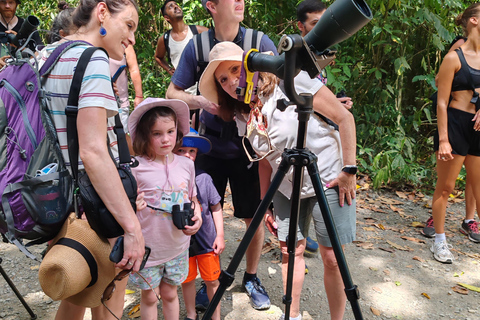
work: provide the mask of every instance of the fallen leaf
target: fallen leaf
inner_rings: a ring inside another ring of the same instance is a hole
[[[385,230],[385,227],[381,224],[375,224],[376,227],[382,230]]]
[[[412,237],[402,236],[401,238],[405,240],[406,240],[418,243],[426,243],[426,241],[421,239],[414,238]]]
[[[389,270],[385,270],[383,271],[385,275],[390,275],[390,271]]]
[[[366,231],[375,231],[376,229],[372,227],[363,227],[363,230]]]
[[[392,205],[390,205],[390,209],[395,212],[400,212],[398,213],[402,212],[403,214],[404,210],[403,209],[396,207]]]
[[[370,307],[371,310],[374,315],[379,316],[381,315],[381,312],[379,310],[372,307]]]
[[[397,281],[394,282],[396,286],[401,286],[402,285],[401,282]]]
[[[413,268],[413,266],[411,265],[408,265],[404,267],[408,268]]]
[[[454,277],[459,277],[464,274],[463,270],[459,275],[457,272],[454,273]]]
[[[389,205],[393,205],[393,204],[397,205],[401,205],[405,203],[404,202],[392,199],[393,198],[379,197],[378,200],[383,203]]]
[[[407,199],[407,197],[406,193],[400,191],[396,191],[397,196],[403,199]]]
[[[420,257],[416,256],[415,257],[414,255],[413,260],[421,261],[420,262],[424,263],[426,261]]]
[[[428,299],[431,299],[429,295],[426,293],[422,293],[422,295]]]
[[[39,269],[39,265],[34,265],[36,266],[31,266],[30,269],[33,270],[38,270]]]
[[[126,295],[130,294],[134,294],[136,291],[128,289],[125,290],[125,294],[128,294]]]
[[[458,285],[463,287],[467,289],[475,292],[479,292],[480,294],[480,287],[478,287],[462,283],[458,283]]]
[[[140,304],[136,304],[128,313],[128,316],[130,319],[137,318],[141,316],[140,311]]]
[[[394,248],[399,250],[406,251],[412,251],[414,250],[406,246],[405,247],[397,244],[388,240],[386,242]]]
[[[382,290],[381,289],[377,287],[373,287],[372,289],[376,292],[378,293],[382,293]]]
[[[457,286],[452,287],[452,290],[455,292],[460,293],[458,294],[468,295],[468,290],[457,285]]]
[[[379,249],[387,252],[393,253],[396,251],[392,250],[394,249],[388,248],[379,247]]]
[[[421,228],[425,227],[425,224],[421,222],[417,222],[415,221],[413,222],[412,222],[411,226],[417,228]]]
[[[378,269],[374,267],[369,267],[370,270],[374,271],[378,271]]]
[[[361,243],[356,243],[357,247],[360,247],[364,249],[369,250],[373,249],[373,243],[365,242],[359,242]]]
[[[267,242],[266,242],[263,247],[261,253],[263,255],[271,251],[272,250],[276,249],[275,248],[271,243]]]

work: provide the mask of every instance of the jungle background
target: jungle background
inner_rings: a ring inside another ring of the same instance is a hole
[[[354,105],[351,110],[356,119],[357,139],[357,156],[360,174],[372,180],[372,185],[376,188],[383,186],[431,191],[435,181],[435,160],[433,154],[433,133],[436,127],[436,117],[429,98],[436,90],[434,80],[442,59],[454,37],[463,33],[454,23],[455,17],[474,1],[448,0],[366,0],[373,13],[373,20],[350,38],[335,46],[338,51],[335,65],[327,68],[328,86],[334,93],[344,90],[353,99]],[[140,9],[135,48],[142,76],[144,97],[164,97],[171,77],[159,67],[153,58],[157,40],[170,26],[161,16],[160,9],[164,1],[146,1],[138,0]],[[263,30],[276,44],[283,34],[297,33],[295,10],[300,0],[245,0],[245,15],[243,26]],[[17,11],[18,16],[36,15],[42,22],[39,29],[49,29],[52,20],[58,12],[58,0],[22,1]],[[210,27],[213,21],[203,8],[199,0],[183,0],[183,9],[186,22]],[[458,178],[458,187],[463,190],[465,171]],[[71,0],[70,5],[75,6],[79,2]],[[326,0],[325,4],[330,5],[335,1]],[[47,33],[41,32],[44,39]]]

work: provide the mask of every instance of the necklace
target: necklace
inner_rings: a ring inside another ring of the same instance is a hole
[[[9,27],[10,22],[14,22],[16,21],[12,21],[16,18],[16,15],[12,15],[14,16],[7,22],[5,18],[1,13],[0,15],[3,21],[0,20],[0,21],[6,28],[6,30],[10,30]]]

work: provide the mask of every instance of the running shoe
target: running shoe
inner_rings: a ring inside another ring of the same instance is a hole
[[[257,276],[253,279],[245,282],[245,279],[243,282],[243,287],[247,293],[250,298],[250,300],[254,309],[261,310],[270,309],[270,300],[268,295],[265,289],[261,284],[261,283]]]
[[[435,236],[435,231],[433,222],[433,218],[431,215],[426,222],[424,227],[421,232],[425,237],[432,238]]]
[[[478,223],[473,220],[465,224],[465,221],[463,221],[460,230],[463,234],[467,235],[469,239],[473,242],[478,243],[480,242],[480,235],[478,227]]]
[[[452,245],[447,244],[446,240],[444,240],[440,242],[434,242],[434,243],[430,249],[433,254],[434,254],[434,258],[438,261],[443,263],[450,264],[453,262],[454,258],[453,254],[449,250],[452,249]]]
[[[311,238],[309,237],[306,238],[306,243],[305,252],[309,254],[314,254],[319,251],[319,246],[317,242]]]
[[[198,291],[197,291],[195,299],[195,307],[197,311],[205,311],[207,308],[209,304],[209,301],[206,289],[206,287],[205,283],[202,282],[202,285]]]

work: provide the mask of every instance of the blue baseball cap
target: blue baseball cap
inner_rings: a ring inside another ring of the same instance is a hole
[[[203,153],[204,154],[208,153],[211,149],[211,143],[209,139],[205,137],[199,135],[197,131],[195,129],[191,128],[190,127],[190,132],[186,135],[183,138],[182,147],[192,147],[197,148],[199,153]]]

